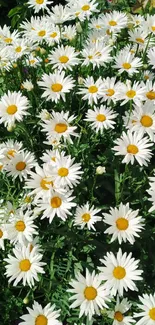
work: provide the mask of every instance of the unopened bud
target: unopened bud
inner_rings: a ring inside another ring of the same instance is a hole
[[[106,171],[105,167],[99,166],[96,168],[96,173],[97,175],[101,175],[106,172]]]
[[[29,302],[28,296],[27,298],[26,296],[23,300],[24,305],[25,304],[28,304]]]
[[[82,28],[80,22],[77,22],[76,24],[76,28],[78,32],[78,33],[82,33]]]
[[[8,125],[7,130],[9,132],[11,132],[15,129],[16,125],[14,124],[9,126]]]

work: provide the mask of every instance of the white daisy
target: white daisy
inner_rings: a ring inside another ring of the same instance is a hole
[[[28,91],[30,91],[34,89],[34,86],[32,82],[30,81],[32,80],[27,80],[27,79],[22,83],[22,87]]]
[[[121,83],[120,82],[116,82],[116,77],[111,77],[113,78],[108,77],[104,79],[103,80],[103,99],[102,97],[101,102],[107,101],[107,103],[110,103],[111,101],[116,102],[117,98],[117,94],[121,86]]]
[[[99,108],[94,106],[94,109],[89,109],[86,115],[85,121],[92,122],[90,123],[92,128],[92,129],[96,131],[96,133],[100,131],[100,133],[104,133],[104,129],[108,129],[111,128],[113,129],[116,122],[114,120],[118,114],[109,108],[106,108],[106,106],[101,105]]]
[[[146,89],[145,95],[145,99],[147,102],[151,102],[155,103],[155,82],[151,81],[148,80],[145,84],[143,83],[145,85]]]
[[[123,254],[121,249],[119,249],[116,256],[111,252],[107,254],[104,258],[100,260],[103,265],[105,266],[97,268],[101,271],[101,274],[102,280],[106,281],[104,285],[106,289],[110,290],[111,294],[115,296],[117,293],[121,296],[123,296],[123,292],[128,290],[129,289],[133,291],[137,291],[138,290],[134,281],[138,281],[143,279],[140,275],[141,275],[143,271],[141,270],[137,270],[139,261],[132,257],[132,253],[127,254],[126,252]]]
[[[14,256],[13,256],[9,254],[7,258],[3,259],[6,261],[7,265],[5,266],[6,270],[5,276],[6,275],[9,279],[9,283],[13,281],[14,281],[13,286],[16,286],[22,279],[22,283],[24,286],[28,284],[30,287],[34,285],[35,281],[39,281],[38,273],[42,273],[41,274],[46,272],[43,270],[43,266],[47,263],[42,262],[42,254],[38,253],[35,248],[30,252],[30,248],[29,246],[27,247],[23,246],[22,249],[13,248],[13,250]]]
[[[53,1],[43,0],[28,0],[28,2],[27,3],[30,8],[33,8],[35,13],[38,13],[42,8],[42,10],[46,9],[46,10],[48,9],[47,5],[49,5],[53,3]]]
[[[129,207],[129,203],[128,202],[125,206],[121,203],[119,207],[117,208],[110,208],[110,213],[103,213],[104,218],[103,221],[105,223],[109,226],[104,233],[106,233],[110,235],[112,235],[111,242],[112,242],[117,239],[120,245],[123,242],[129,241],[132,245],[134,243],[135,239],[135,237],[139,237],[139,232],[144,228],[143,225],[143,221],[144,221],[141,216],[138,216],[139,210],[134,211]]]
[[[152,74],[149,70],[145,70],[143,73],[143,77],[144,81],[148,81],[149,80],[150,81],[154,79],[154,77],[153,72]]]
[[[43,157],[42,155],[41,160],[45,163],[49,163],[47,164],[51,163],[51,161],[55,163],[56,164],[58,158],[60,159],[65,155],[65,151],[60,151],[57,149],[53,150],[46,150],[44,154],[43,152]]]
[[[63,139],[66,143],[66,140],[72,143],[71,136],[76,136],[77,138],[78,134],[74,132],[77,128],[78,127],[74,126],[69,125],[74,121],[75,117],[74,115],[73,115],[69,117],[69,112],[65,112],[61,111],[61,113],[53,111],[52,111],[50,120],[45,120],[43,125],[42,123],[43,128],[43,132],[45,132],[47,133],[47,137],[52,140],[52,139],[60,141],[58,140]]]
[[[127,15],[124,13],[115,10],[111,11],[113,12],[107,13],[103,16],[103,21],[104,27],[108,29],[113,32],[118,31],[119,31],[124,28],[127,27]]]
[[[128,112],[126,112],[126,116],[124,118],[125,126],[132,131],[137,131],[135,132],[141,133],[142,136],[147,133],[150,138],[150,140],[154,142],[155,140],[155,105],[150,101],[151,102],[146,102],[140,106],[138,108],[136,105],[131,113],[131,114]]]
[[[149,15],[151,14],[148,15],[147,13],[146,26],[151,33],[154,34],[155,34],[155,15]]]
[[[135,30],[131,30],[127,33],[129,33],[129,41],[132,42],[133,42],[139,45],[139,49],[142,50],[144,50],[146,47],[148,40],[147,38],[149,33],[146,29],[143,28],[143,25],[142,27],[134,29]],[[151,46],[151,41],[150,44]]]
[[[31,242],[33,239],[33,235],[37,235],[38,233],[37,229],[36,231],[37,226],[34,223],[34,216],[33,216],[31,211],[27,210],[17,209],[15,214],[9,219],[9,223],[6,224],[6,229],[8,236],[9,240],[13,243],[15,243],[17,242],[25,244],[27,239],[28,242]]]
[[[73,88],[74,86],[74,82],[72,77],[68,76],[65,77],[65,73],[63,70],[60,74],[60,72],[56,72],[53,74],[43,74],[42,79],[42,81],[39,81],[38,84],[41,88],[45,90],[45,91],[42,95],[43,98],[44,96],[47,100],[51,100],[56,102],[57,103],[60,99],[61,97],[65,102],[65,94],[70,92]]]
[[[5,167],[6,172],[7,170],[8,175],[12,176],[14,179],[18,177],[19,177],[22,182],[23,178],[27,178],[27,175],[31,172],[29,171],[37,165],[34,156],[31,152],[26,151],[22,151],[22,152],[16,154]]]
[[[83,88],[80,88],[79,92],[78,90],[78,94],[80,94],[85,95],[81,98],[84,100],[88,100],[88,102],[91,106],[93,103],[97,104],[99,97],[100,99],[103,95],[103,81],[101,77],[99,77],[95,82],[94,79],[91,75],[91,77],[87,77],[84,81]]]
[[[134,56],[134,54],[123,49],[123,50],[120,51],[115,58],[115,63],[114,68],[118,69],[119,73],[121,73],[125,71],[130,75],[134,75],[132,74],[137,73],[140,71],[138,70],[141,66],[142,68],[143,63],[141,59]]]
[[[147,57],[148,55],[148,60],[150,65],[154,67],[152,68],[155,68],[155,47],[151,48],[148,52]]]
[[[153,176],[154,177],[149,177],[149,182],[150,180],[149,185],[150,187],[148,191],[147,189],[148,194],[152,197],[147,199],[152,202],[152,206],[149,210],[149,212],[151,212],[155,210],[155,177]]]
[[[136,321],[136,325],[154,325],[155,323],[155,294],[142,294],[144,295],[140,296],[139,297],[141,304],[138,304],[137,307],[142,311],[138,313],[138,312],[134,314],[134,317],[139,318],[141,319],[138,321]]]
[[[60,45],[62,46],[60,46],[51,52],[50,53],[49,57],[48,55],[49,63],[51,63],[52,64],[54,69],[58,68],[60,70],[67,69],[72,70],[72,69],[75,65],[79,64],[80,61],[78,57],[79,53],[75,52],[75,48],[71,46],[65,45],[67,46]]]
[[[33,305],[31,310],[31,308],[27,308],[28,314],[24,314],[24,315],[20,317],[23,321],[18,324],[21,325],[28,325],[26,324],[33,325],[56,325],[62,325],[62,321],[61,323],[58,319],[60,316],[60,310],[55,310],[55,304],[51,305],[51,303],[47,304],[44,308],[37,302],[35,300]]]
[[[72,19],[72,15],[70,11],[68,6],[62,6],[61,4],[59,5],[55,5],[52,9],[50,13],[50,21],[54,24],[63,24],[63,23]]]
[[[29,114],[27,111],[29,107],[29,103],[28,99],[24,96],[22,94],[20,91],[16,92],[17,91],[12,92],[8,91],[8,93],[3,95],[0,100],[0,123],[4,123],[5,126],[10,126],[14,125],[16,120],[18,121],[22,121],[24,116],[25,116]]]
[[[23,147],[22,143],[15,140],[15,141],[11,139],[5,142],[1,143],[0,148],[0,155],[2,154],[3,156],[0,160],[3,164],[4,166],[8,163],[10,163],[10,161],[16,154],[21,152],[22,151],[22,147]]]
[[[80,312],[79,317],[80,317],[84,314],[89,317],[90,321],[92,317],[95,314],[100,315],[100,310],[104,308],[102,307],[108,308],[106,301],[109,301],[109,293],[108,291],[104,289],[104,287],[101,283],[101,279],[100,275],[96,274],[94,270],[92,274],[86,269],[86,277],[83,276],[80,272],[75,275],[76,279],[75,280],[71,280],[70,285],[71,285],[73,289],[68,289],[67,291],[72,293],[74,295],[68,299],[72,300],[76,300],[71,304],[70,308],[75,308],[80,306]]]
[[[70,41],[74,39],[75,39],[75,38],[77,34],[77,30],[75,25],[70,25],[66,26],[67,25],[63,26],[62,34],[62,38],[67,39],[65,40],[70,40]]]
[[[2,224],[0,224],[0,247],[3,251],[5,249],[4,244],[4,240],[7,239],[8,239],[7,233],[4,225]]]
[[[116,304],[114,310],[115,311],[107,311],[107,314],[109,318],[113,319],[113,321],[112,325],[130,325],[130,324],[135,322],[135,321],[131,316],[123,315],[131,308],[131,304],[128,302],[127,298],[124,298],[120,301],[119,297],[117,295],[117,299]]]
[[[102,210],[98,209],[97,209],[93,206],[90,207],[89,203],[87,202],[86,204],[82,206],[78,206],[76,210],[74,220],[74,224],[75,226],[79,226],[82,230],[86,225],[88,229],[91,230],[91,229],[96,230],[94,226],[94,225],[97,221],[101,221],[103,219],[97,214]]]
[[[43,212],[41,219],[48,218],[49,218],[49,222],[50,224],[55,216],[56,216],[64,221],[67,219],[68,215],[71,215],[72,213],[70,211],[72,207],[76,206],[76,205],[73,201],[74,197],[71,196],[72,192],[70,191],[69,191],[62,193],[55,191],[53,191],[51,190],[49,197],[41,198],[36,201],[37,204],[36,213]]]
[[[116,151],[115,155],[119,155],[124,156],[122,163],[124,163],[128,164],[130,161],[132,165],[133,165],[136,159],[140,166],[147,166],[149,161],[150,161],[152,154],[151,150],[148,148],[154,145],[148,141],[150,140],[146,137],[142,137],[141,133],[134,132],[128,131],[127,133],[123,132],[121,138],[118,139],[114,141],[116,145],[112,150]]]
[[[121,104],[121,106],[125,104],[129,101],[132,101],[139,106],[140,106],[142,101],[145,99],[146,87],[142,84],[138,82],[134,82],[132,86],[130,79],[129,81],[128,79],[125,84],[121,83],[120,82],[120,86],[118,90],[117,99],[122,101]]]
[[[69,154],[69,156],[63,156],[59,158],[60,157],[57,158],[56,163],[52,164],[52,161],[51,163],[51,167],[50,164],[48,169],[54,178],[54,182],[57,187],[65,187],[67,186],[71,188],[79,183],[81,178],[81,173],[82,175],[83,171],[81,171],[81,164],[79,163],[74,163],[75,159],[76,158],[72,158]]]
[[[106,46],[105,43],[101,42],[97,42],[94,44],[90,44],[84,48],[81,52],[81,54],[83,58],[84,61],[83,61],[82,65],[87,66],[88,66],[91,62],[93,66],[93,70],[97,65],[97,67],[104,66],[111,60],[111,56],[110,54],[111,50],[110,46]]]

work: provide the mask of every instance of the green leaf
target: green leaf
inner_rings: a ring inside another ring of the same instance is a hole
[[[22,6],[18,6],[14,8],[9,11],[8,16],[10,18],[16,14],[22,11],[23,7]]]

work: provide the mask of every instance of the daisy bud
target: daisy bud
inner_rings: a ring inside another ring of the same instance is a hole
[[[41,54],[45,54],[46,52],[47,51],[43,48],[40,48],[40,52]]]
[[[25,304],[28,304],[29,302],[28,296],[27,298],[26,296],[23,300],[24,305]]]
[[[144,70],[147,70],[148,69],[148,65],[146,64],[143,65]]]
[[[78,32],[81,33],[82,33],[82,28],[80,23],[78,23],[80,22],[76,23],[76,27]]]
[[[84,83],[84,79],[83,78],[79,76],[78,79],[78,84],[82,85]]]
[[[97,175],[101,175],[106,172],[106,171],[105,167],[99,166],[96,168],[96,173]]]
[[[51,116],[51,114],[45,109],[43,109],[39,115],[39,117],[43,120],[50,120]]]
[[[11,132],[15,129],[16,125],[17,124],[12,124],[14,125],[10,125],[7,127],[7,131],[10,132]]]

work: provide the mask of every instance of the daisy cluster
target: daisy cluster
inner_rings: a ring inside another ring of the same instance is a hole
[[[64,290],[67,297],[68,309],[65,316],[61,321],[61,310],[49,299],[44,306],[37,302],[35,296],[32,308],[27,307],[27,314],[19,315],[21,325],[61,325],[70,312],[69,307],[78,310],[79,324],[92,324],[95,319],[102,324],[102,316],[114,325],[155,325],[155,292],[144,293],[139,297],[140,303],[136,304],[136,311],[133,292],[138,291],[137,282],[143,280],[140,260],[134,257],[134,244],[145,228],[146,223],[145,216],[155,211],[155,179],[152,161],[154,157],[155,141],[155,15],[133,15],[114,10],[106,11],[98,0],[67,0],[66,6],[54,5],[53,1],[43,0],[29,0],[26,4],[27,9],[34,15],[20,23],[18,30],[12,30],[7,26],[0,27],[0,66],[3,82],[0,92],[0,121],[2,132],[0,147],[0,168],[2,184],[7,184],[7,194],[2,192],[0,212],[0,247],[8,253],[4,258],[5,268],[5,275],[11,285],[28,287],[31,293],[47,277],[50,285],[55,246],[51,248],[52,256],[48,259],[41,237],[41,229],[46,227],[46,234],[53,228],[59,234],[60,226],[64,227],[65,236],[79,237],[94,242],[101,234],[105,239],[106,247],[97,262],[84,263],[74,272],[74,260],[72,259],[72,268],[64,283]],[[138,171],[142,184],[144,176],[146,181],[145,198],[138,202],[138,209],[130,202],[124,189],[127,180],[132,180],[132,170]],[[97,180],[107,175],[109,170],[114,180],[112,187],[114,194],[110,204],[104,201],[104,191],[108,190],[108,186],[99,187]],[[101,191],[101,199],[95,196],[95,190]],[[102,165],[94,164],[99,155]],[[145,201],[151,201],[151,206],[144,207]],[[107,248],[110,243],[112,249]]]

